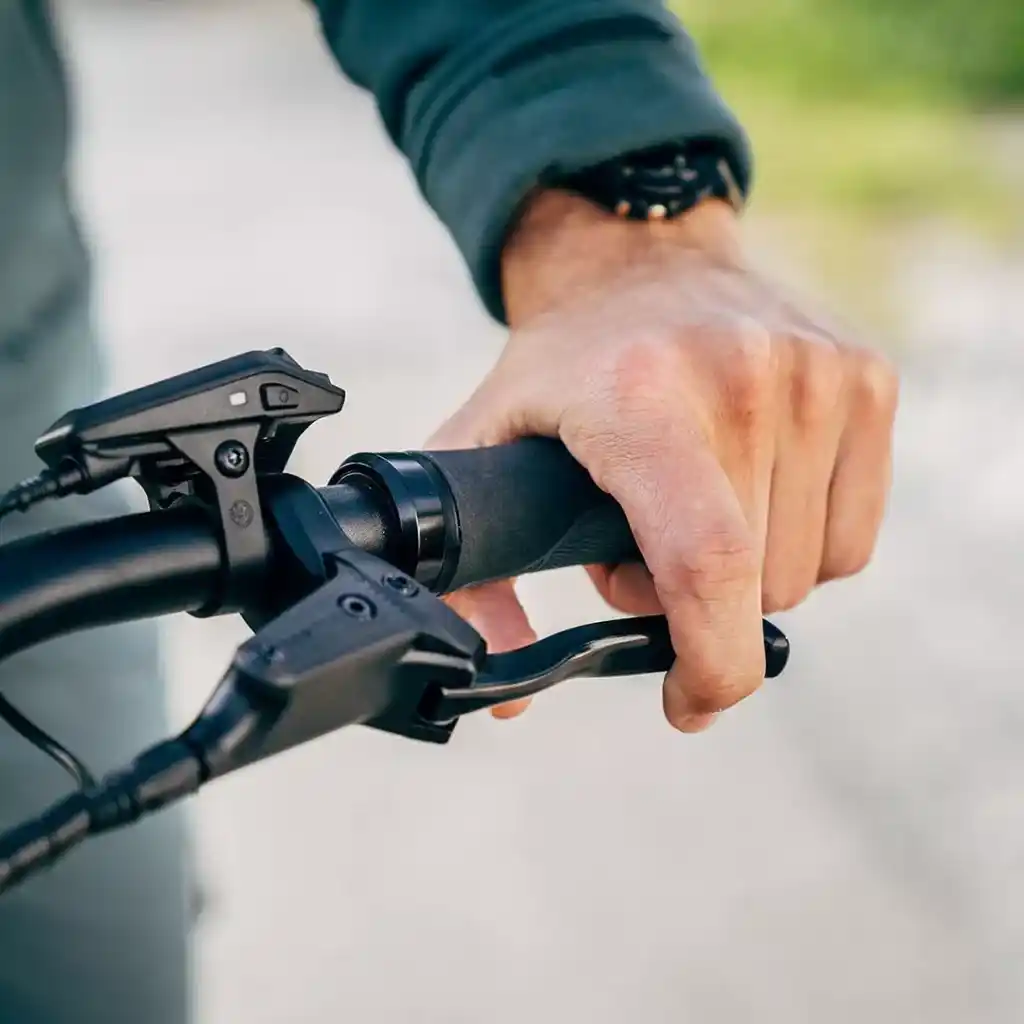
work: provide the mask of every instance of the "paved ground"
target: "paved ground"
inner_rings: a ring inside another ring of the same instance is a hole
[[[1007,1024],[1024,1019],[1024,831],[1024,717],[1018,611],[1024,601],[1024,406],[1024,266],[945,241],[920,247],[904,290],[916,318],[907,369],[894,507],[875,567],[859,581],[827,590],[785,621],[796,648],[792,671],[703,738],[681,739],[660,722],[656,684],[648,680],[570,685],[513,726],[466,722],[451,749],[435,750],[353,730],[216,786],[195,805],[212,904],[199,937],[201,1024],[464,1022],[694,1022]],[[321,480],[351,450],[415,445],[481,374],[501,339],[476,308],[451,245],[418,201],[366,98],[337,76],[320,47],[305,3],[91,5],[66,3],[82,89],[81,187],[100,256],[102,309],[123,386],[251,346],[280,344],[350,388],[350,408],[337,422],[319,425],[300,449],[299,469]],[[182,721],[221,672],[242,627],[185,621],[169,626]],[[543,631],[601,614],[576,573],[529,581],[527,593]],[[397,198],[389,213],[370,199],[385,192]]]

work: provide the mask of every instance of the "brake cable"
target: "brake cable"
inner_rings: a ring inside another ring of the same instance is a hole
[[[37,749],[48,756],[70,775],[80,789],[95,785],[95,778],[84,762],[52,736],[33,722],[0,694],[0,719]],[[70,494],[83,483],[83,474],[76,466],[70,466],[60,470],[45,469],[36,476],[25,480],[16,485],[0,498],[0,520],[14,511],[26,512],[30,508],[44,501]]]
[[[96,785],[96,779],[83,761],[53,737],[29,719],[0,694],[0,718],[35,747],[53,760],[73,778],[80,789]]]

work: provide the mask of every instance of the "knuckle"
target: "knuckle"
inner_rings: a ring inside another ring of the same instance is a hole
[[[790,383],[792,414],[798,426],[813,430],[836,415],[844,384],[844,365],[836,346],[830,342],[818,339],[811,341],[801,341],[794,344],[797,353],[794,359],[794,367]]]
[[[671,392],[681,370],[680,355],[676,347],[661,334],[649,334],[633,337],[616,351],[610,366],[610,388],[617,404],[623,407],[631,408],[638,404],[644,404],[661,400]]]
[[[744,323],[733,327],[730,332],[730,341],[722,366],[724,382],[734,409],[743,415],[760,410],[773,394],[776,363],[776,348],[772,335],[768,330],[757,324]]]
[[[856,353],[853,385],[856,402],[859,408],[876,417],[890,419],[895,415],[899,394],[899,378],[893,364],[879,353],[865,350]]]
[[[697,545],[670,552],[666,560],[665,580],[658,580],[659,589],[664,589],[669,597],[685,595],[704,602],[713,603],[731,598],[736,593],[757,584],[760,568],[752,541],[745,532],[729,526],[707,533]]]

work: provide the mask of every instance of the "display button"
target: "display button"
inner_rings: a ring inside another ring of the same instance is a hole
[[[294,389],[283,384],[270,383],[261,386],[261,397],[264,408],[268,410],[288,409],[295,408],[299,405],[299,393]]]

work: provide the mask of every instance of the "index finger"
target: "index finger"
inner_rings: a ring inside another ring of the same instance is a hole
[[[759,548],[733,484],[706,439],[678,405],[653,400],[634,414],[626,408],[588,419],[586,430],[563,432],[563,442],[595,479],[623,507],[667,617],[677,660],[665,683],[665,712],[672,725],[689,732],[706,726],[710,716],[746,697],[762,683],[765,667],[762,626]]]

